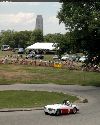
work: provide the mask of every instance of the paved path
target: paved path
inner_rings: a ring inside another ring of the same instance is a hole
[[[88,86],[86,87],[87,86],[69,85],[65,85],[59,86],[61,85],[47,84],[36,84],[32,85],[22,84],[17,84],[13,85],[0,85],[0,91],[5,90],[29,90],[34,91],[32,90],[51,91],[55,91],[60,92],[69,93],[83,97],[88,99],[89,102],[87,103],[81,103],[80,106],[80,111],[78,114],[74,115],[61,116],[59,117],[45,116],[43,111],[39,110],[18,112],[12,112],[6,113],[4,112],[0,113],[0,125],[100,125],[100,88]]]

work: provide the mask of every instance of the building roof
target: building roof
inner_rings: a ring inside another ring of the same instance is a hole
[[[40,43],[38,42],[32,45],[27,47],[26,49],[35,49],[48,50],[53,50],[57,47],[55,47],[56,43]]]

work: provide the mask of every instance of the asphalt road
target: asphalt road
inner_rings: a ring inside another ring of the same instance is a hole
[[[65,85],[62,86],[50,84],[42,84],[36,85],[38,84],[33,85],[29,85],[25,84],[24,85],[20,84],[16,84],[14,85],[1,85],[0,87],[0,91],[3,90],[31,90],[31,91],[35,90],[56,91],[60,92],[69,93],[83,97],[88,99],[89,102],[87,103],[81,103],[79,104],[80,108],[80,112],[74,115],[70,114],[72,115],[56,116],[49,116],[44,114],[43,110],[26,111],[10,112],[0,112],[0,125],[100,125],[100,88],[92,87],[91,86],[89,87],[84,86],[70,85],[65,86]]]

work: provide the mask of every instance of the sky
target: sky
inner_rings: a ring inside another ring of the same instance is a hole
[[[61,7],[61,3],[57,2],[0,2],[0,31],[3,30],[8,30],[8,29],[16,31],[32,30],[36,29],[35,28],[36,19],[37,15],[42,15],[43,19],[43,31],[44,35],[51,33],[59,33],[64,34],[66,32],[64,23],[59,25],[59,20],[60,19],[56,18],[57,14]]]

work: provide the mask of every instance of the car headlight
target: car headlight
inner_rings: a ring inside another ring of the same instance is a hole
[[[47,109],[50,111],[55,111],[55,109],[49,108]]]
[[[43,108],[46,109],[46,107]]]

